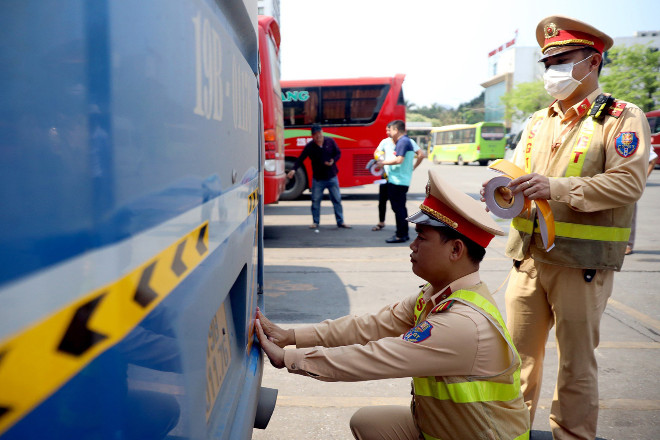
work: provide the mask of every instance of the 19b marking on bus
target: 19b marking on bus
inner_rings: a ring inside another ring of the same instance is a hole
[[[223,121],[225,95],[232,98],[233,123],[234,128],[248,132],[252,131],[252,113],[254,109],[253,102],[256,92],[253,86],[254,74],[237,61],[237,57],[233,55],[231,64],[223,73],[223,53],[222,40],[207,17],[203,18],[199,12],[196,16],[192,18],[195,38],[195,106],[193,110],[194,114],[204,117],[209,120]],[[223,81],[223,74],[231,76],[231,81]]]
[[[196,82],[196,104],[193,112],[208,119],[222,121],[223,111],[223,87],[221,74],[222,70],[222,43],[218,34],[211,26],[208,18],[201,19],[201,12],[192,19],[195,35],[195,48],[196,60],[195,64]]]

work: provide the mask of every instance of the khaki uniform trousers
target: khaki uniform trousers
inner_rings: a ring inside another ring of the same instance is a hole
[[[517,269],[514,265],[506,294],[507,327],[522,359],[521,376],[521,385],[524,398],[529,409],[532,423],[540,395],[545,347],[550,329],[555,325],[559,365],[558,376],[550,413],[550,423],[554,439],[595,439],[598,414],[598,377],[597,364],[594,351],[599,343],[599,331],[600,321],[613,287],[613,270],[597,270],[593,279],[589,283],[584,280],[584,269],[571,268],[538,262],[527,256]]]
[[[352,417],[350,421],[350,427],[355,439],[362,440],[418,440],[423,438],[414,421],[410,407],[402,406],[387,405],[383,406],[365,407],[358,410]]]

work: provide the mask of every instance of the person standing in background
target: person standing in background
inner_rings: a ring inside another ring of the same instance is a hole
[[[293,178],[296,170],[300,167],[305,159],[309,157],[312,164],[312,184],[311,195],[312,203],[311,207],[313,222],[309,229],[317,229],[320,223],[320,206],[324,191],[327,187],[331,199],[338,228],[350,229],[351,227],[344,222],[339,185],[337,176],[338,170],[336,163],[340,158],[341,152],[335,141],[331,138],[324,136],[322,128],[319,124],[313,124],[311,128],[312,140],[305,147],[292,168],[287,175],[289,179]]]
[[[407,199],[407,195],[414,167],[413,162],[414,153],[412,143],[409,138],[405,133],[405,123],[400,120],[395,120],[388,124],[390,130],[390,134],[395,146],[392,158],[379,161],[380,165],[385,167],[385,171],[388,177],[387,182],[387,195],[394,213],[396,222],[396,234],[385,241],[388,243],[401,243],[409,241],[406,203]]]
[[[379,221],[372,229],[372,231],[378,231],[384,229],[385,225],[386,210],[388,197],[387,192],[387,173],[383,172],[382,180],[379,184],[379,201],[378,205]],[[380,142],[374,153],[374,157],[377,159],[388,160],[394,157],[395,144],[391,137],[390,128],[391,123],[387,125],[386,130],[387,137]],[[423,151],[412,138],[410,139],[416,156],[416,160],[413,167],[413,171],[420,165],[425,156]]]

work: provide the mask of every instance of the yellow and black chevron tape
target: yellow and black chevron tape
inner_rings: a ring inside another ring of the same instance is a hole
[[[0,435],[62,386],[72,377],[99,355],[119,342],[197,266],[209,255],[208,220],[146,262],[121,278],[88,294],[33,326],[4,341],[0,341]]]
[[[248,215],[250,215],[255,209],[258,205],[259,201],[258,187],[249,195],[248,200]]]

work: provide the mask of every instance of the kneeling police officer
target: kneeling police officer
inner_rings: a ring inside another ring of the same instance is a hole
[[[417,237],[410,246],[413,272],[428,282],[420,291],[374,313],[361,316],[349,316],[298,329],[283,329],[271,322],[258,310],[255,326],[260,344],[274,366],[322,381],[359,381],[413,376],[413,400],[411,406],[382,406],[362,408],[353,415],[349,426],[356,439],[529,439],[529,415],[520,391],[520,359],[489,290],[480,280],[478,268],[492,237],[505,234],[478,202],[442,181],[437,170],[430,170],[427,196],[417,213],[406,219],[415,225]],[[282,349],[295,344],[295,349]]]

